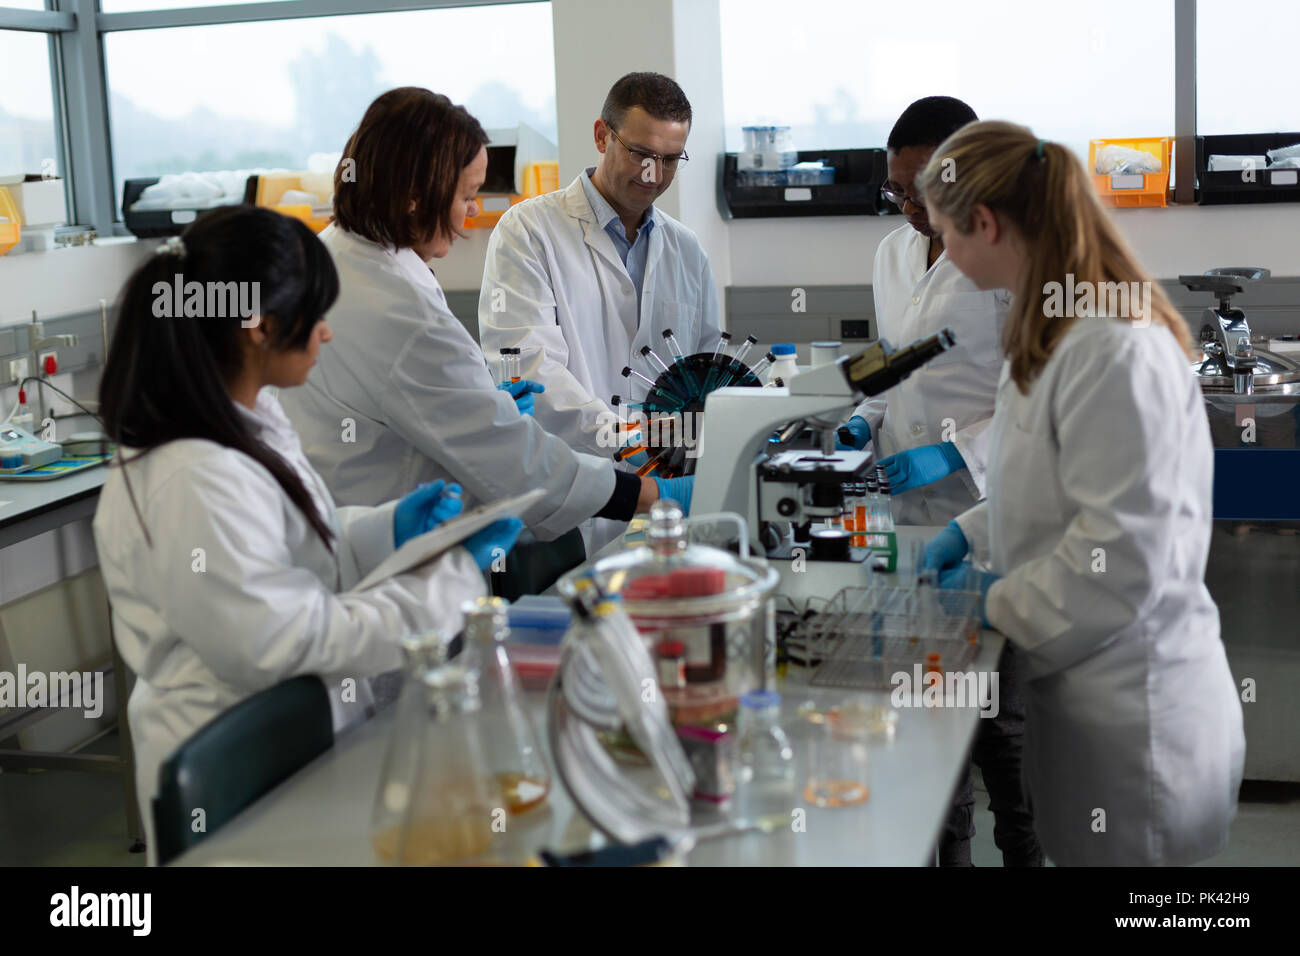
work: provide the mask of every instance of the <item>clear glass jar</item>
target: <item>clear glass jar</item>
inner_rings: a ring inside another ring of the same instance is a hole
[[[633,548],[604,558],[587,571],[569,573],[560,584],[561,593],[571,592],[579,578],[590,573],[604,594],[618,597],[653,659],[655,648],[666,642],[678,642],[685,646],[685,688],[663,688],[674,724],[708,725],[734,720],[740,695],[769,685],[775,678],[775,644],[774,611],[771,595],[780,575],[764,562],[737,556],[719,548],[688,542],[681,507],[669,499],[652,504],[646,535],[648,547]]]
[[[509,659],[506,646],[509,635],[508,602],[498,597],[485,597],[463,603],[462,610],[465,620],[465,666],[477,670],[482,724],[485,730],[486,762],[505,795],[506,805],[511,814],[519,814],[545,803],[551,787],[550,774],[535,729],[525,707],[521,686]]]
[[[868,754],[868,739],[880,724],[880,717],[871,709],[853,703],[833,708],[826,713],[820,732],[815,734],[810,744],[809,775],[803,794],[804,799],[817,807],[830,808],[854,806],[864,803],[869,797]]]
[[[741,698],[737,752],[736,792],[733,804],[733,815],[739,819],[749,820],[774,816],[788,818],[796,799],[796,774],[793,748],[780,722],[781,694],[771,690],[749,692]]]

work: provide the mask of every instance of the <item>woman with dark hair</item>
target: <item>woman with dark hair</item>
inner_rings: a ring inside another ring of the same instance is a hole
[[[522,381],[511,393],[498,389],[482,350],[450,310],[428,261],[445,256],[461,232],[463,221],[479,212],[475,198],[487,174],[486,132],[470,114],[441,95],[420,88],[400,88],[383,94],[370,105],[347,145],[335,175],[335,221],[320,235],[339,271],[342,291],[328,318],[339,343],[312,370],[305,387],[284,398],[284,409],[303,437],[308,454],[340,503],[373,505],[422,480],[454,479],[464,486],[467,502],[489,501],[544,487],[548,494],[522,516],[539,540],[553,540],[594,515],[626,521],[659,497],[659,484],[615,469],[612,460],[579,453],[538,425],[528,413],[535,384]]]
[[[327,251],[302,223],[268,210],[236,206],[206,215],[137,269],[125,287],[101,385],[101,409],[107,431],[122,449],[105,482],[94,521],[96,543],[122,657],[139,676],[128,705],[143,821],[150,831],[159,766],[176,747],[215,716],[252,694],[298,674],[317,674],[330,686],[336,729],[364,717],[371,698],[366,678],[401,666],[400,637],[436,629],[449,637],[460,628],[460,602],[485,593],[482,573],[498,549],[508,549],[522,526],[515,518],[488,527],[432,563],[358,593],[345,593],[401,543],[456,514],[460,505],[439,485],[423,487],[379,508],[336,508],[323,482],[304,458],[296,435],[267,386],[300,386],[331,333],[322,316],[337,297],[338,279]]]

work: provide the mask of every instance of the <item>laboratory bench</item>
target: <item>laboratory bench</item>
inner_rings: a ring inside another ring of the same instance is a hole
[[[870,795],[866,802],[854,807],[820,808],[795,798],[807,810],[800,833],[790,826],[768,834],[753,832],[702,841],[685,858],[689,865],[719,866],[924,865],[932,862],[934,848],[980,716],[974,707],[901,707],[893,736],[872,738],[867,760]],[[370,842],[370,821],[396,708],[389,707],[367,722],[338,736],[333,747],[260,799],[210,837],[177,858],[173,865],[301,865],[348,866],[380,864]],[[567,853],[597,847],[604,842],[575,806],[556,775],[552,761],[551,790],[546,803],[508,821],[506,829],[487,856],[465,862],[522,863],[544,848]],[[782,721],[796,753],[798,791],[802,791],[813,737],[825,731],[799,714],[811,701],[818,710],[856,698],[875,705],[887,701],[888,691],[865,692],[812,686],[806,669],[791,665],[776,686],[783,694]],[[1003,645],[1002,636],[985,629],[970,670],[994,671]],[[545,750],[547,693],[529,690],[526,701]],[[903,541],[930,536],[936,529],[901,529]]]
[[[0,548],[5,548],[80,520],[92,518],[97,507],[100,490],[107,477],[107,466],[99,466],[44,481],[0,481]],[[112,678],[117,702],[120,751],[119,756],[81,753],[52,753],[0,748],[0,771],[16,771],[33,769],[115,773],[122,775],[128,841],[133,850],[140,848],[142,835],[135,793],[134,765],[129,730],[124,716],[131,680],[111,635],[111,611],[106,604],[104,611],[109,621],[111,663],[101,667]],[[0,741],[10,737],[58,712],[57,707],[41,708],[15,708],[0,717]]]

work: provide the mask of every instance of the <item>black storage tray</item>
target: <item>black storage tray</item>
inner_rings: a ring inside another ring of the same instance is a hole
[[[159,182],[159,177],[128,179],[124,181],[122,208],[124,225],[131,233],[140,238],[166,237],[180,235],[191,222],[216,207],[200,209],[166,209],[132,212],[130,207],[137,201],[144,189]]]
[[[1210,155],[1263,155],[1269,150],[1300,143],[1300,132],[1284,133],[1270,133],[1197,136],[1196,140],[1197,202],[1203,205],[1300,201],[1300,169],[1273,170],[1267,167],[1256,170],[1254,182],[1243,181],[1241,171],[1234,170],[1210,172],[1207,167]]]
[[[885,149],[832,149],[828,150],[802,150],[797,153],[800,162],[821,160],[835,167],[835,181],[832,185],[751,187],[738,185],[738,157],[735,153],[725,154],[723,177],[723,215],[732,218],[746,218],[893,214],[898,210],[880,196],[880,190],[888,175]],[[808,195],[807,199],[792,199],[788,196]]]

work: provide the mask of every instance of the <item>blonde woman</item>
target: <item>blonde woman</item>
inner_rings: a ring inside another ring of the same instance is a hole
[[[1016,294],[1002,341],[1006,357],[993,423],[986,500],[958,517],[928,548],[929,563],[952,569],[968,554],[993,568],[982,574],[985,618],[1022,652],[1026,714],[1024,766],[1038,834],[1048,856],[1060,865],[1189,864],[1222,850],[1236,806],[1244,755],[1242,713],[1219,634],[1218,613],[1203,583],[1211,528],[1212,449],[1201,394],[1190,371],[1191,339],[1184,323],[1126,245],[1098,200],[1084,167],[1069,150],[1010,123],[980,122],[966,126],[940,145],[919,179],[930,217],[952,261],[982,289],[1008,288]],[[950,586],[963,576],[947,569],[940,580]]]

